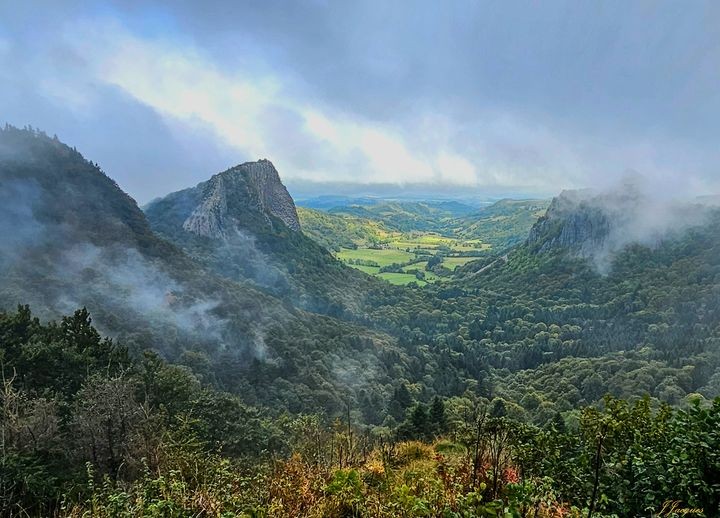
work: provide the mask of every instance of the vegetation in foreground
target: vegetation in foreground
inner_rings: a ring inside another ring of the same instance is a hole
[[[302,516],[314,517],[383,516],[431,516],[454,517],[489,516],[536,517],[567,516],[642,516],[661,509],[665,501],[678,501],[686,509],[703,509],[701,516],[715,516],[720,509],[720,399],[710,402],[697,398],[684,410],[654,405],[647,398],[632,403],[607,397],[599,407],[585,407],[572,419],[556,418],[542,428],[510,418],[502,400],[489,401],[469,395],[416,404],[402,387],[388,411],[402,415],[400,424],[392,429],[368,428],[347,418],[328,421],[319,415],[292,416],[249,407],[235,397],[200,382],[188,368],[166,363],[150,351],[133,360],[122,346],[100,337],[83,309],[57,323],[41,324],[22,306],[17,313],[0,315],[0,330],[3,379],[1,409],[0,513],[9,516]]]

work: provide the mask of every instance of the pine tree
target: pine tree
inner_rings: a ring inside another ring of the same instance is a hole
[[[414,437],[418,439],[423,439],[428,440],[432,435],[431,425],[427,408],[423,403],[418,403],[414,409],[410,417],[410,422]]]
[[[447,418],[446,418],[444,402],[436,395],[432,400],[429,414],[429,418],[433,431],[434,435],[441,435],[447,431]]]
[[[389,404],[388,412],[397,420],[401,420],[404,418],[406,410],[413,405],[413,399],[405,383],[401,383],[395,390],[392,398]]]

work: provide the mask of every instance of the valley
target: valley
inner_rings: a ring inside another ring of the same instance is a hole
[[[0,0],[0,518],[676,518],[720,518],[720,29],[720,2],[636,1],[333,1]]]
[[[348,206],[327,207],[322,210],[299,207],[299,214],[305,233],[328,248],[340,260],[354,268],[394,284],[424,286],[430,283],[448,281],[457,268],[470,262],[491,256],[522,240],[549,202],[542,200],[500,200],[478,209],[458,202],[396,202],[373,199],[365,201],[366,205],[355,203]]]
[[[342,248],[334,253],[336,257],[350,266],[394,284],[405,285],[414,282],[421,286],[431,282],[447,280],[456,268],[477,259],[492,248],[478,240],[465,241],[432,233],[412,233],[408,234],[390,233],[383,239],[377,241],[372,247]]]
[[[663,206],[663,220],[647,209],[648,195],[631,185],[600,193],[565,191],[550,200],[503,200],[475,207],[458,203],[377,200],[315,209],[297,207],[271,161],[246,162],[210,175],[205,181],[156,199],[142,208],[97,166],[74,149],[39,131],[8,126],[0,132],[0,358],[5,374],[2,424],[7,454],[0,462],[0,482],[11,497],[3,510],[21,505],[39,515],[72,501],[70,515],[145,516],[158,504],[209,513],[206,494],[233,515],[294,515],[307,505],[319,516],[341,516],[337,506],[356,505],[389,517],[418,508],[489,516],[503,505],[520,513],[525,503],[512,492],[522,488],[532,502],[570,513],[599,484],[607,497],[601,508],[629,516],[645,508],[648,494],[655,505],[668,495],[710,509],[719,504],[715,485],[720,447],[720,301],[720,209],[706,202]],[[641,477],[624,460],[629,449],[652,473]],[[594,473],[600,432],[604,459],[618,468]],[[439,489],[408,481],[419,474]],[[501,447],[507,454],[493,460],[488,452]],[[631,486],[613,484],[617,476],[636,482]],[[301,492],[309,477],[318,487]],[[153,492],[168,479],[173,487]]]

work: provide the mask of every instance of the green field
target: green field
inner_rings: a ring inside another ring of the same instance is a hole
[[[491,244],[476,235],[461,236],[455,229],[451,230],[444,222],[453,215],[447,213],[437,214],[423,205],[410,205],[418,214],[406,213],[407,206],[390,203],[386,207],[390,214],[378,207],[346,207],[347,213],[335,213],[306,209],[299,209],[303,230],[334,253],[337,258],[352,267],[385,280],[393,284],[406,284],[416,281],[420,285],[451,279],[450,273],[459,267],[484,255],[492,248]],[[426,270],[428,257],[438,256],[442,258],[441,264],[433,267],[434,272]],[[419,281],[415,276],[414,270],[423,271],[424,281]],[[434,221],[438,229],[424,228]],[[391,271],[379,272],[389,266],[395,266]],[[393,221],[392,214],[397,216]]]
[[[415,257],[415,254],[409,253],[403,250],[393,249],[381,249],[359,248],[357,249],[342,249],[335,255],[341,260],[347,262],[350,260],[367,260],[376,262],[380,266],[386,266],[395,263],[401,263],[406,262]]]
[[[403,271],[407,271],[415,269],[421,270],[425,270],[425,269],[427,265],[427,261],[420,261],[422,262],[414,263],[413,264],[403,267]]]
[[[426,280],[418,280],[413,273],[384,272],[380,273],[380,267],[396,264],[403,264],[428,255],[434,255],[438,252],[437,248],[442,245],[446,246],[446,252],[451,254],[460,249],[464,251],[480,251],[490,247],[477,242],[471,243],[454,240],[433,235],[427,235],[399,241],[392,241],[385,245],[393,247],[380,249],[370,248],[342,249],[336,253],[336,257],[351,266],[366,273],[383,279],[393,284],[405,285],[416,281],[421,287],[429,282],[443,281],[449,278],[439,276],[431,271],[426,271],[427,259],[401,267],[403,272],[409,272],[415,270],[423,271]],[[452,271],[468,262],[478,259],[478,257],[454,256],[443,256],[442,266]],[[353,264],[358,261],[377,263],[377,266]],[[402,247],[412,250],[411,252],[394,247]]]
[[[414,275],[410,274],[398,273],[391,273],[387,272],[377,274],[377,278],[378,277],[391,283],[392,284],[401,285],[405,285],[414,282],[422,286],[428,283],[427,282],[417,279]]]
[[[446,257],[442,264],[449,269],[452,270],[469,262],[478,259],[478,257]]]
[[[486,250],[490,249],[490,245],[485,243],[478,239],[462,240],[444,236],[434,233],[421,234],[419,233],[410,233],[397,238],[391,238],[387,243],[388,246],[399,249],[421,250],[436,251],[443,248],[454,251],[461,251],[465,252]]]
[[[375,266],[355,265],[350,265],[353,267],[368,274],[373,275],[377,275],[379,272],[380,267]]]

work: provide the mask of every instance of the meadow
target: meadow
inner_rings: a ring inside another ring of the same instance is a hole
[[[421,286],[434,282],[448,279],[434,271],[426,270],[429,258],[436,257],[441,259],[440,268],[451,272],[461,266],[482,256],[491,249],[490,245],[478,239],[470,239],[466,240],[445,236],[432,232],[425,233],[416,231],[409,233],[394,233],[378,244],[371,246],[359,246],[355,248],[342,248],[335,252],[336,257],[350,266],[369,274],[374,275],[395,285],[406,285],[414,282]],[[397,271],[380,271],[384,267],[388,267],[392,265],[398,265]],[[423,280],[416,276],[416,271],[422,272]]]

